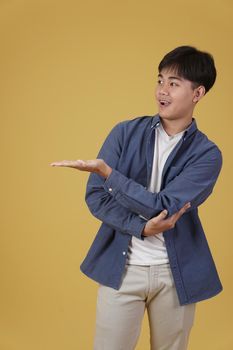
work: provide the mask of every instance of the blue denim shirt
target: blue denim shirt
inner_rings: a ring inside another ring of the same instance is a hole
[[[86,196],[86,202],[92,214],[103,222],[86,257],[81,265],[81,269],[85,274],[99,283],[116,289],[120,288],[125,268],[129,243],[134,235],[140,240],[144,239],[142,232],[147,220],[159,214],[163,209],[167,209],[169,216],[175,213],[187,202],[191,202],[191,206],[176,223],[175,227],[164,232],[164,237],[172,273],[180,305],[196,302],[212,297],[221,291],[222,287],[198,214],[198,206],[205,201],[212,191],[222,166],[222,157],[219,148],[198,129],[194,118],[181,139],[170,154],[163,169],[161,189],[159,193],[152,193],[147,190],[152,169],[155,133],[155,129],[161,121],[159,115],[139,117],[131,120],[121,122],[112,129],[105,141],[97,157],[102,159],[113,168],[111,175],[106,179],[94,173],[90,174],[87,185]]]

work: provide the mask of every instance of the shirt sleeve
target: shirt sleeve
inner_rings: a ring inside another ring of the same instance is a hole
[[[107,191],[105,191],[104,185],[105,179],[97,174],[91,172],[87,184],[85,200],[90,211],[94,216],[114,229],[134,236],[142,240],[144,239],[142,233],[147,220],[141,217],[136,213],[132,212],[130,209],[123,206]],[[102,159],[113,168],[117,166],[121,153],[122,142],[121,123],[118,123],[111,131],[107,137],[96,158]]]
[[[222,166],[222,158],[220,150],[216,147],[209,152],[205,152],[181,171],[181,173],[168,183],[164,189],[157,193],[151,193],[141,185],[133,180],[126,177],[118,171],[114,169],[110,175],[105,181],[104,186],[106,193],[109,193],[118,203],[132,211],[148,219],[156,215],[164,209],[167,209],[169,216],[181,209],[185,203],[190,202],[192,207],[188,211],[198,206],[206,200],[212,191]]]

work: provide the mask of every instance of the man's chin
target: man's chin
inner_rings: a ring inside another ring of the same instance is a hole
[[[176,117],[169,114],[165,113],[161,111],[161,113],[159,110],[159,117],[160,115],[161,119],[168,120],[173,120],[178,119]]]

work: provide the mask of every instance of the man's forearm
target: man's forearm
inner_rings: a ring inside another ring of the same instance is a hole
[[[104,223],[117,230],[123,233],[127,233],[140,239],[143,239],[142,233],[147,221],[135,213],[124,207],[120,204],[113,198],[107,194],[103,188],[101,178],[96,174],[92,173],[89,177],[87,185],[86,196],[85,195],[86,202],[90,211],[93,215]]]
[[[107,167],[102,171],[102,175],[105,179],[104,186],[105,191],[111,195],[118,203],[132,211],[147,218],[148,219],[156,215],[164,209],[168,210],[170,216],[182,208],[185,203],[191,202],[192,208],[199,205],[208,198],[212,191],[220,171],[222,163],[221,157],[214,154],[211,160],[211,156],[205,160],[198,162],[184,171],[178,176],[161,191],[158,193],[152,193],[147,190],[141,185],[133,180],[128,178],[117,170]]]

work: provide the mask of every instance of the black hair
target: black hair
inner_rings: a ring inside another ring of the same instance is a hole
[[[180,46],[165,55],[161,61],[158,67],[159,74],[163,69],[172,70],[179,76],[192,82],[194,88],[202,84],[205,88],[205,91],[208,92],[215,82],[217,73],[216,70],[213,57],[210,53],[200,51],[194,47],[190,46]]]

